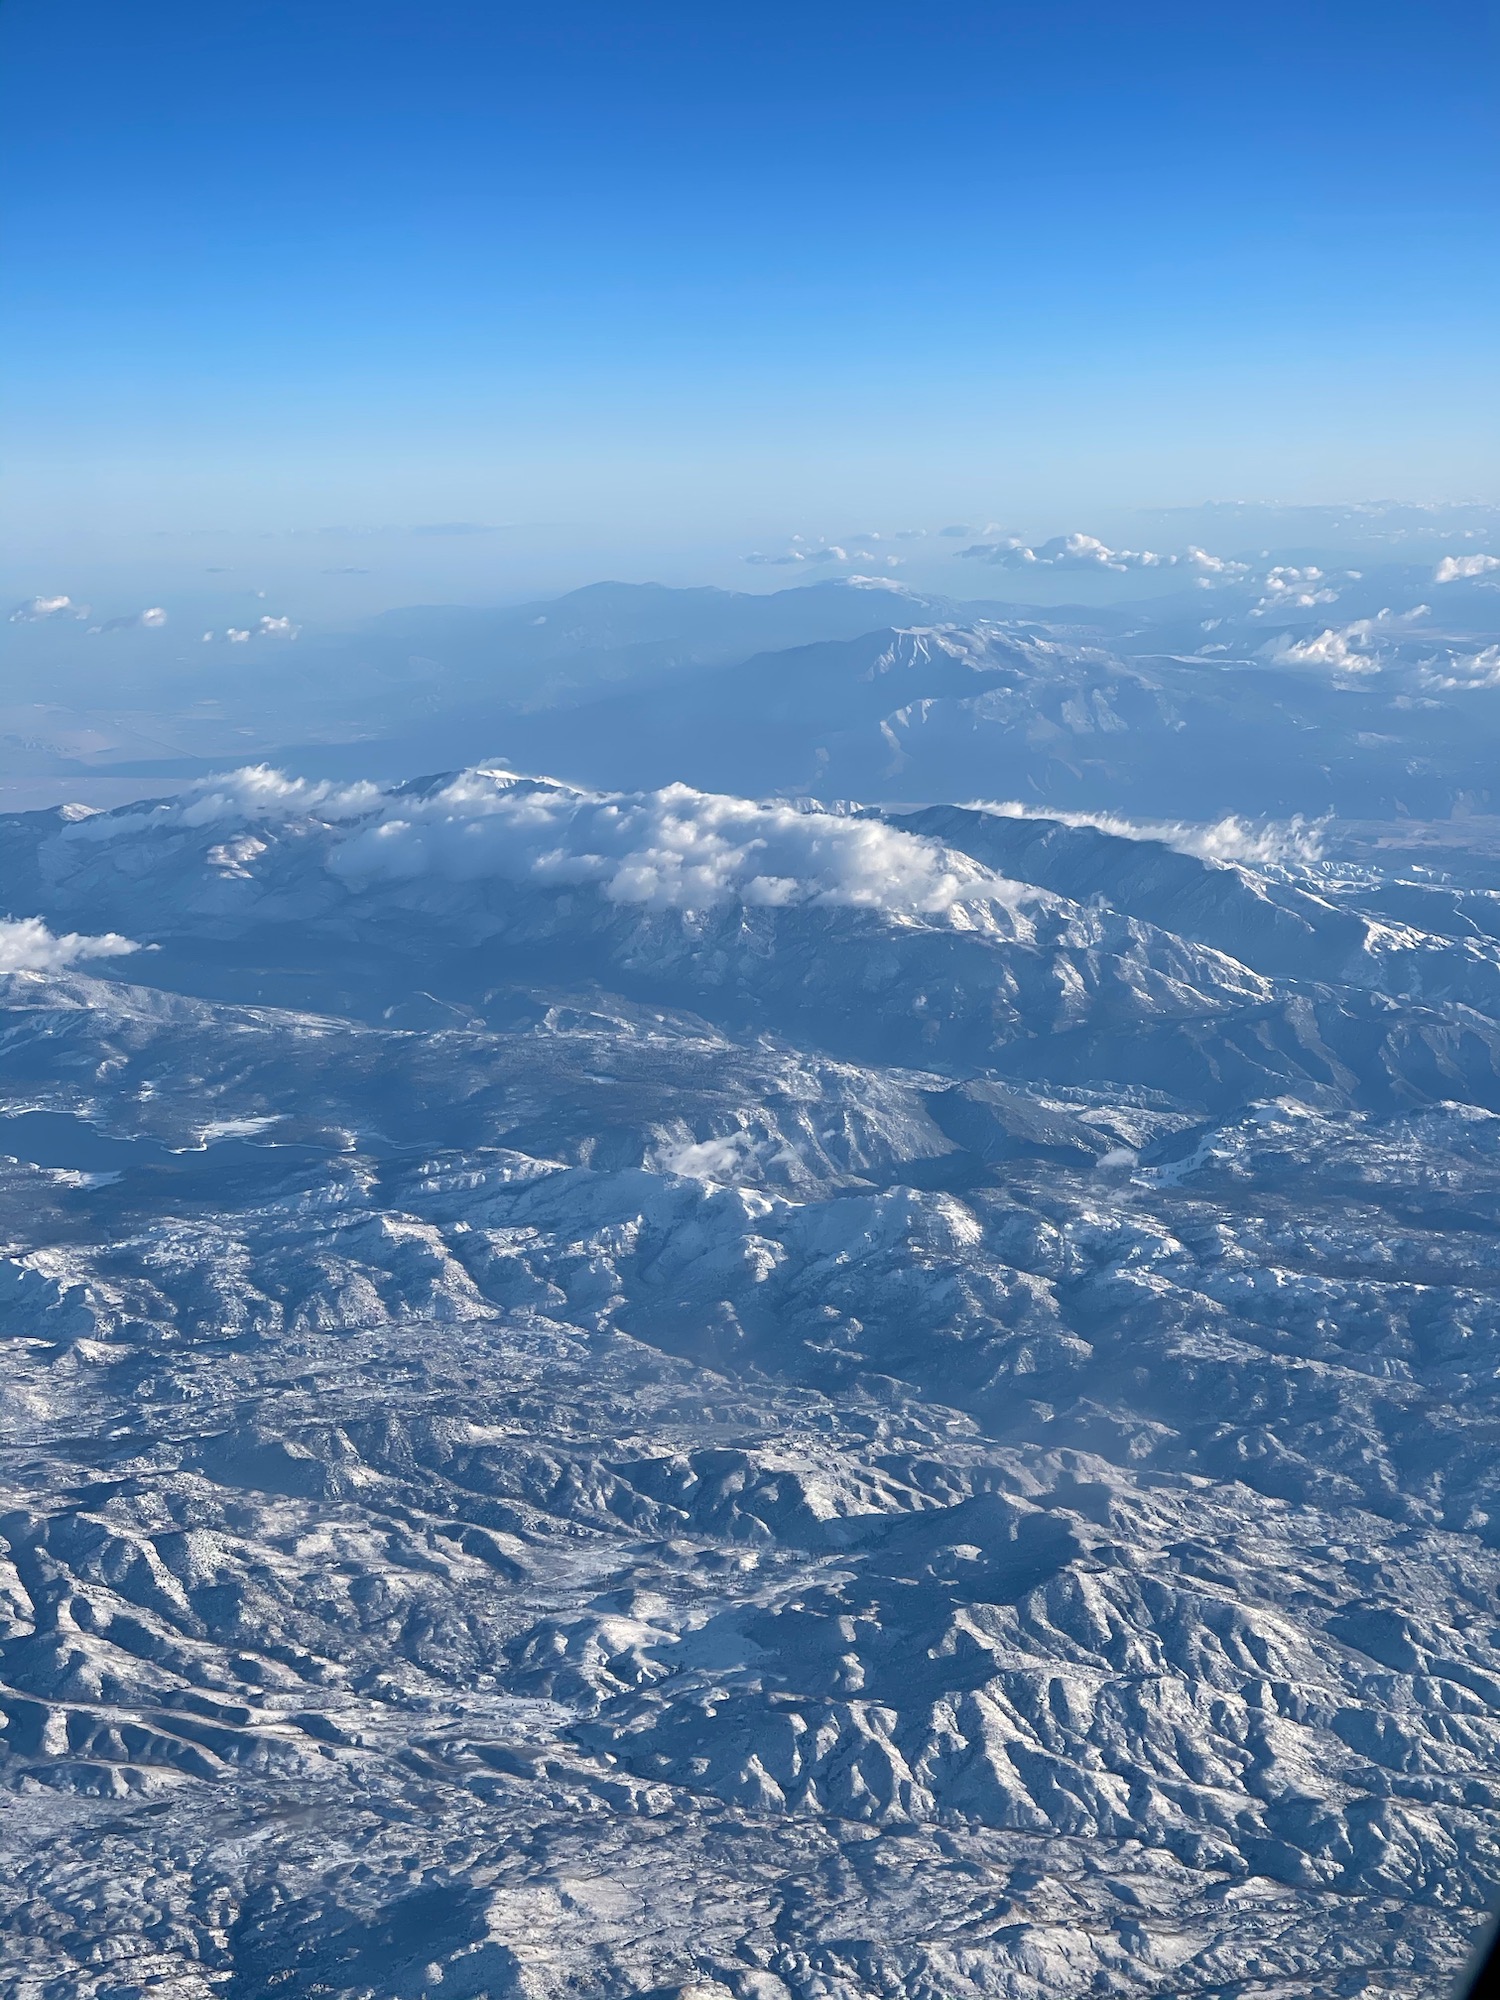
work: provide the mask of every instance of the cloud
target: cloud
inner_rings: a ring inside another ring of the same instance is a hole
[[[1340,594],[1328,585],[1324,572],[1316,566],[1309,565],[1304,567],[1274,566],[1260,583],[1264,594],[1249,614],[1258,618],[1273,609],[1302,609],[1335,602]]]
[[[332,781],[292,778],[266,765],[255,765],[201,781],[163,809],[177,822],[188,827],[281,820],[310,815],[331,824],[355,820],[376,810],[388,795],[378,785],[367,781],[341,785]],[[104,815],[85,824],[105,834],[114,815]]]
[[[1300,641],[1283,638],[1264,648],[1267,657],[1278,665],[1305,666],[1346,673],[1369,674],[1379,671],[1379,661],[1359,651],[1351,639],[1352,628],[1342,631],[1326,627],[1319,635]]]
[[[1322,857],[1322,824],[1297,816],[1288,821],[1253,822],[1232,814],[1212,823],[1136,820],[1105,812],[1093,813],[1040,807],[1010,801],[1004,802],[976,802],[972,808],[1010,818],[1061,822],[1069,826],[1090,827],[1119,838],[1164,844],[1175,851],[1211,862],[1248,865],[1291,865],[1316,861]]]
[[[129,629],[159,629],[168,622],[168,614],[163,607],[150,607],[137,613],[112,617],[92,630],[99,632]]]
[[[787,548],[777,553],[756,551],[744,557],[746,563],[759,566],[846,565],[856,562],[891,569],[902,566],[904,560],[899,556],[877,553],[852,541],[848,546],[823,542],[809,543],[800,536],[793,536]],[[885,538],[877,533],[857,538],[860,542],[879,541]]]
[[[1500,569],[1500,557],[1485,552],[1466,555],[1449,555],[1442,558],[1435,572],[1434,581],[1440,584],[1475,578]]]
[[[169,800],[150,805],[93,814],[65,827],[57,838],[69,843],[106,844],[129,835],[157,828],[232,828],[304,819],[335,826],[373,815],[391,795],[372,782],[346,784],[290,777],[266,765],[254,765],[199,780]]]
[[[1318,635],[1299,641],[1284,635],[1262,649],[1266,657],[1278,665],[1309,666],[1347,673],[1366,674],[1380,671],[1380,660],[1360,648],[1400,635],[1401,628],[1413,626],[1431,614],[1429,606],[1422,604],[1400,614],[1385,606],[1373,617],[1353,621],[1340,629],[1327,628]]]
[[[681,784],[645,793],[600,793],[488,769],[470,770],[427,786],[385,788],[294,779],[262,765],[211,778],[153,806],[97,815],[61,830],[58,840],[97,844],[143,834],[193,828],[207,834],[203,863],[221,873],[252,874],[276,827],[293,828],[306,840],[322,835],[327,870],[352,890],[427,880],[461,883],[504,881],[549,890],[594,889],[610,903],[653,910],[699,911],[731,903],[754,909],[811,906],[865,908],[894,920],[935,919],[964,930],[992,925],[1001,907],[1013,917],[1021,902],[1049,902],[1044,892],[1008,881],[968,856],[879,820],[700,792]]]
[[[343,842],[330,856],[330,870],[351,884],[428,877],[464,882],[492,877],[550,887],[596,885],[611,903],[697,911],[733,901],[752,908],[809,905],[865,907],[895,916],[946,916],[996,902],[1011,907],[1030,893],[938,844],[875,821],[709,794],[679,784],[641,794],[595,794],[493,771],[462,773],[426,797],[389,796],[376,819]]]
[[[847,564],[851,557],[841,545],[822,543],[808,544],[799,536],[794,536],[785,552],[770,554],[756,551],[743,558],[748,564],[773,566],[791,566],[803,564]]]
[[[0,919],[0,974],[58,972],[82,959],[122,956],[140,949],[133,941],[114,933],[92,936],[73,933],[54,935],[40,918]]]
[[[294,640],[299,636],[302,628],[288,616],[262,615],[251,628],[227,627],[223,637],[230,644],[247,644],[253,637]],[[215,635],[212,630],[202,633],[203,643],[213,642]]]
[[[1469,654],[1451,654],[1441,663],[1435,660],[1426,663],[1421,674],[1422,685],[1437,690],[1467,690],[1500,686],[1500,644],[1492,644]]]
[[[1182,554],[1166,554],[1148,550],[1117,549],[1090,535],[1075,532],[1032,547],[1013,534],[995,542],[980,542],[958,552],[963,557],[984,561],[999,567],[1016,570],[1045,567],[1087,572],[1109,571],[1119,573],[1135,570],[1184,567],[1195,571],[1201,584],[1237,581],[1248,574],[1249,565],[1191,546]]]
[[[58,617],[86,620],[90,614],[90,606],[75,603],[68,595],[49,597],[36,595],[15,607],[10,616],[12,622],[39,622]]]
[[[1217,556],[1191,544],[1181,560],[1184,565],[1198,571],[1200,582],[1208,583],[1216,580],[1237,581],[1249,574],[1250,565],[1234,559]]]

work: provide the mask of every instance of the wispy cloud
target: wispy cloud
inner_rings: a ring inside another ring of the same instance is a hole
[[[866,544],[887,539],[878,533],[851,539],[847,544],[805,540],[801,535],[793,536],[784,551],[754,551],[743,558],[750,565],[785,567],[816,565],[848,566],[862,564],[879,568],[892,569],[902,566],[904,559],[898,555],[873,550]],[[898,539],[910,539],[906,534]]]
[[[819,565],[830,564],[846,565],[851,560],[848,552],[840,545],[827,543],[805,544],[800,537],[795,537],[784,551],[772,553],[757,551],[746,556],[743,560],[752,565],[775,566]]]
[[[1060,822],[1069,826],[1090,827],[1119,838],[1163,844],[1178,852],[1208,861],[1252,866],[1287,865],[1317,861],[1322,855],[1323,824],[1297,816],[1287,821],[1254,821],[1232,814],[1209,824],[1172,820],[1137,820],[1105,812],[1094,813],[1039,807],[1015,801],[980,802],[971,808],[1011,818]]]
[[[96,632],[104,633],[119,630],[142,629],[159,629],[168,623],[168,614],[163,607],[150,607],[136,613],[111,617],[91,629]]]

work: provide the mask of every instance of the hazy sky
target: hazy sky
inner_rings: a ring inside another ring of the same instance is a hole
[[[867,520],[1013,515],[1023,527],[1092,525],[1088,511],[1214,497],[1496,497],[1496,47],[1490,7],[1369,4],[1095,5],[698,4],[375,0],[7,0],[0,7],[0,341],[5,517],[20,564],[169,537],[480,523],[555,549],[673,548],[858,529]]]

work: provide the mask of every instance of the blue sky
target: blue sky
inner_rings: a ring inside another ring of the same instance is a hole
[[[1026,528],[1082,524],[1108,509],[1220,497],[1495,497],[1496,44],[1491,10],[1472,5],[983,6],[478,4],[476,0],[2,0],[0,16],[0,378],[5,517],[24,548],[102,547],[145,535],[499,522],[594,553],[855,529],[879,520],[1002,515]]]

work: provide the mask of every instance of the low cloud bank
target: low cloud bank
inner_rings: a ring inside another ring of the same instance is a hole
[[[390,798],[377,819],[336,848],[330,869],[350,883],[435,876],[456,881],[495,877],[553,887],[597,885],[610,901],[656,909],[703,909],[731,902],[758,908],[803,904],[869,907],[893,915],[937,915],[998,900],[1011,906],[1027,892],[933,842],[873,821],[705,793],[680,784],[641,794],[595,794],[517,779],[506,773],[466,772],[424,798]]]
[[[262,765],[211,778],[152,807],[97,815],[62,830],[59,840],[92,844],[180,829],[261,829],[270,841],[278,827],[325,835],[325,866],[352,889],[428,878],[456,883],[496,879],[548,888],[595,887],[611,902],[654,909],[702,910],[731,902],[750,907],[861,906],[894,917],[940,917],[965,925],[967,912],[1038,900],[1041,893],[1002,877],[933,840],[873,820],[773,801],[761,803],[674,785],[647,793],[597,793],[490,769],[469,770],[427,786],[340,785],[295,779]],[[204,855],[208,864],[240,875],[253,871],[265,846],[258,840],[220,840]]]

